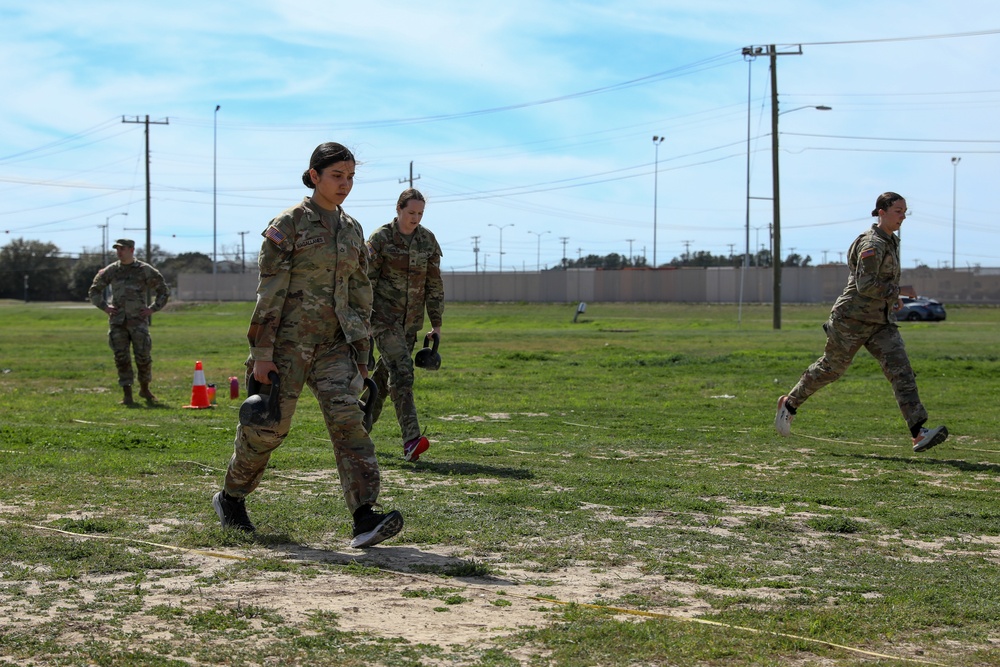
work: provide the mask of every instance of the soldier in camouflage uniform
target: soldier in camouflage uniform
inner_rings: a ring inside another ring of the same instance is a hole
[[[914,374],[896,323],[895,312],[899,307],[900,260],[898,231],[907,214],[906,200],[898,194],[888,191],[879,196],[872,214],[879,221],[854,241],[848,252],[849,277],[845,290],[835,303],[828,321],[823,325],[827,339],[824,355],[811,365],[788,394],[779,398],[775,426],[780,435],[790,436],[790,425],[798,409],[812,394],[842,376],[862,346],[877,359],[892,386],[896,400],[912,437],[914,452],[922,452],[944,441],[948,434],[947,427],[923,428],[929,416],[919,398]]]
[[[269,372],[278,373],[281,421],[263,426],[238,426],[223,488],[212,500],[222,525],[253,533],[255,529],[246,512],[245,497],[257,488],[272,453],[287,436],[302,387],[307,386],[318,399],[334,449],[343,494],[354,521],[352,547],[369,547],[397,534],[404,524],[399,511],[384,513],[374,510],[380,490],[380,473],[373,443],[362,425],[363,413],[357,401],[367,372],[372,298],[362,228],[341,206],[352,188],[357,161],[343,145],[330,142],[317,147],[301,180],[316,192],[272,220],[266,229],[258,260],[260,273],[257,301],[248,332],[250,351],[246,375],[270,386]]]
[[[413,393],[414,369],[412,354],[418,333],[423,326],[425,309],[431,322],[431,334],[440,336],[444,306],[444,291],[440,268],[441,249],[433,234],[421,224],[426,202],[423,194],[412,188],[404,191],[398,198],[395,219],[372,233],[367,242],[369,267],[368,272],[374,294],[372,330],[380,356],[372,375],[380,391],[373,412],[373,422],[378,418],[387,393],[391,397],[402,434],[404,457],[407,461],[416,461],[429,446],[429,440],[421,434]]]
[[[149,331],[149,319],[151,314],[162,309],[168,301],[170,293],[162,275],[150,264],[134,259],[135,243],[130,239],[118,239],[114,246],[118,260],[98,272],[88,292],[89,301],[109,315],[109,345],[113,351],[123,396],[122,405],[134,405],[132,390],[134,377],[129,346],[134,354],[140,387],[139,395],[149,403],[157,401],[149,386],[152,376],[151,338]],[[107,286],[111,287],[111,304],[104,299]],[[147,303],[150,292],[155,295],[153,304]]]

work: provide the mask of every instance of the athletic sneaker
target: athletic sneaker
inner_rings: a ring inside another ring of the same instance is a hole
[[[923,452],[945,441],[948,435],[947,427],[943,425],[932,429],[921,428],[917,437],[913,437],[913,452]]]
[[[212,505],[218,515],[223,528],[232,528],[249,533],[255,532],[255,528],[248,516],[245,506],[245,498],[233,498],[221,490],[212,497]]]
[[[363,548],[373,546],[398,534],[403,527],[404,522],[403,517],[399,511],[394,511],[387,513],[383,513],[373,510],[370,505],[365,505],[358,508],[354,514],[353,539],[350,546],[354,548]]]
[[[403,447],[404,451],[403,458],[407,461],[417,461],[420,455],[429,449],[429,441],[425,436],[420,436],[405,443]]]
[[[789,398],[787,395],[779,397],[774,424],[777,431],[781,436],[787,437],[791,435],[790,428],[791,423],[796,414],[791,410],[787,404]]]

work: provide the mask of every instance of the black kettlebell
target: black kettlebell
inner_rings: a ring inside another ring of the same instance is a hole
[[[441,357],[437,350],[439,345],[439,337],[437,333],[432,332],[425,335],[423,348],[416,353],[414,360],[415,366],[422,368],[426,370],[435,371],[439,369],[441,365]],[[429,347],[433,341],[433,347]]]
[[[368,392],[365,400],[359,399],[359,404],[364,414],[362,422],[366,432],[370,433],[373,425],[372,420],[374,408],[378,398],[378,388],[375,382],[370,376],[364,379],[364,385]],[[362,394],[364,397],[364,390]]]
[[[280,384],[278,374],[274,371],[269,371],[268,377],[271,381],[271,390],[269,394],[261,394],[262,384],[251,374],[248,383],[248,397],[241,405],[239,411],[239,423],[243,426],[273,426],[281,421],[280,406]]]

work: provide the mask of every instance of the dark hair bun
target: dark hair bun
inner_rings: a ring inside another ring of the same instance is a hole
[[[322,172],[323,169],[332,164],[345,161],[356,162],[356,159],[350,150],[341,144],[334,142],[325,142],[315,148],[310,158],[309,167],[303,174],[302,179],[305,186],[311,189],[315,189],[315,185],[312,181],[309,170],[314,169],[318,172]]]

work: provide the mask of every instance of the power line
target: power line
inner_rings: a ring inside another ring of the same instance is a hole
[[[839,139],[873,141],[919,142],[950,143],[1000,143],[1000,139],[995,140],[957,139],[912,138],[864,137],[866,136],[834,135],[817,134],[790,132],[781,132],[782,135],[791,136],[801,136],[805,137]]]
[[[1000,29],[989,29],[991,30],[960,33],[956,33],[906,37],[835,41],[809,43],[805,42],[797,43],[797,45],[808,46],[847,45],[853,44],[882,43],[944,39],[951,39],[1000,34]]]
[[[700,72],[722,66],[738,59],[740,53],[734,49],[696,62],[629,80],[583,91],[532,101],[476,110],[446,114],[329,124],[311,124],[272,126],[259,124],[251,125],[228,125],[232,127],[246,129],[262,128],[268,131],[306,131],[377,128],[417,124],[459,119],[516,110],[571,100],[621,90]],[[187,121],[187,124],[198,125],[197,121]]]

